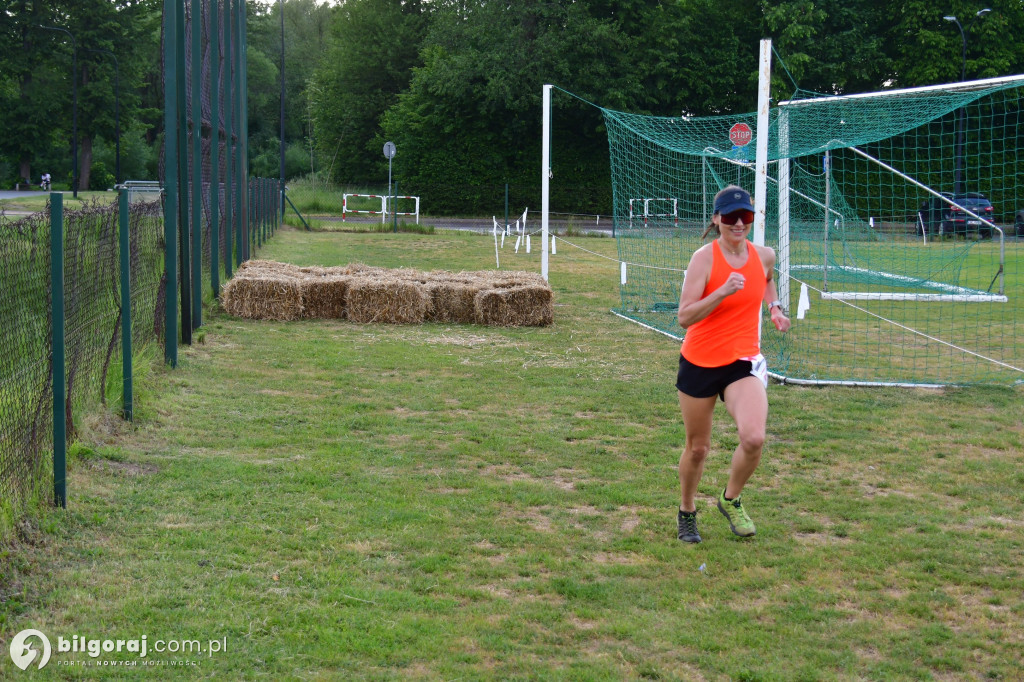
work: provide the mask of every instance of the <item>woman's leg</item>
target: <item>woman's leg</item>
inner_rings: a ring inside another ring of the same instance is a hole
[[[695,398],[679,391],[679,401],[683,419],[686,438],[684,450],[680,458],[678,470],[681,492],[680,510],[691,512],[696,510],[694,498],[702,475],[704,464],[710,448],[713,409],[718,396],[703,398]]]
[[[760,462],[765,436],[768,407],[766,390],[760,378],[750,376],[735,382],[726,387],[724,394],[726,407],[737,426],[739,444],[733,456],[728,483],[725,496],[729,499],[734,499],[740,495],[744,486]]]

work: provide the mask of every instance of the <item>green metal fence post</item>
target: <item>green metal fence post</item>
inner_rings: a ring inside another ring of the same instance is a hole
[[[210,192],[210,242],[211,286],[214,297],[219,298],[220,252],[220,182],[219,166],[220,162],[219,150],[221,133],[219,99],[222,91],[221,84],[222,63],[220,55],[218,0],[210,0],[210,49],[212,57],[210,78],[211,84],[211,116],[212,128],[210,157],[211,161]]]
[[[239,69],[240,75],[238,93],[239,128],[238,137],[239,151],[238,155],[239,163],[239,176],[242,180],[242,195],[240,203],[242,210],[242,221],[244,229],[248,230],[246,242],[246,257],[248,261],[251,242],[252,224],[249,213],[252,207],[249,198],[250,186],[248,182],[249,177],[248,154],[247,79],[247,48],[246,13],[245,0],[237,0],[238,10]]]
[[[133,420],[132,351],[131,290],[130,275],[129,214],[128,191],[120,188],[118,197],[119,217],[119,240],[120,262],[122,361],[122,413],[124,418],[129,421]]]
[[[165,161],[164,182],[165,190],[163,210],[164,215],[165,319],[164,357],[166,363],[173,367],[177,364],[178,316],[177,299],[177,255],[178,228],[177,221],[178,199],[177,180],[178,176],[177,105],[177,42],[175,0],[164,0],[164,63],[166,71],[164,82]]]
[[[202,201],[202,104],[202,0],[191,0],[190,22],[191,26],[191,123],[192,158],[191,171],[192,188],[191,197],[192,218],[191,225],[192,232],[191,259],[192,329],[199,329],[202,325],[202,234],[203,230]]]
[[[179,278],[181,323],[180,327],[182,344],[190,345],[192,341],[192,303],[191,288],[195,283],[191,281],[191,233],[189,205],[188,146],[188,118],[185,79],[186,71],[185,48],[185,25],[184,2],[176,2],[177,35],[176,46],[177,68],[179,76],[177,80],[178,148],[179,223],[180,227],[178,234],[180,263]]]
[[[265,236],[263,230],[263,213],[262,209],[263,199],[263,182],[262,178],[256,178],[255,182],[256,190],[256,195],[253,199],[253,221],[256,225],[256,247],[262,247]]]
[[[225,61],[224,76],[225,110],[224,114],[225,132],[225,194],[224,199],[225,227],[224,233],[226,278],[231,278],[233,271],[233,265],[236,261],[235,250],[233,202],[235,194],[234,184],[232,140],[234,132],[233,112],[234,62],[234,48],[231,7],[231,0],[224,0],[224,55]]]
[[[64,273],[63,216],[62,193],[50,193],[51,217],[50,231],[52,344],[53,428],[53,471],[55,504],[63,508],[67,507],[66,482],[66,405],[65,347]]]

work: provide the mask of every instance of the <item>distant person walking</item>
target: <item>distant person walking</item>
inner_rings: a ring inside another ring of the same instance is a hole
[[[776,255],[771,247],[757,246],[747,240],[755,214],[749,193],[738,186],[728,186],[715,196],[712,220],[702,237],[715,233],[718,237],[694,252],[686,272],[680,298],[677,320],[686,331],[681,350],[676,384],[686,437],[678,469],[681,497],[677,520],[679,540],[692,544],[702,541],[697,528],[695,497],[710,448],[713,414],[716,401],[720,397],[737,426],[739,443],[732,457],[728,483],[717,499],[717,507],[726,518],[734,535],[749,537],[757,532],[741,501],[742,490],[761,460],[768,411],[766,362],[760,350],[761,306],[767,303],[772,322],[779,331],[786,332],[791,324],[778,297],[773,277]]]
[[[45,190],[49,190],[51,187],[51,177],[49,173],[44,173],[41,177],[40,189]]]

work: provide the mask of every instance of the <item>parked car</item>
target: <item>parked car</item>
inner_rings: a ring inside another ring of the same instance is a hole
[[[1024,209],[1021,209],[1016,212],[1015,217],[1015,233],[1017,237],[1024,237]]]
[[[960,208],[953,206],[937,197],[931,197],[921,204],[918,213],[917,233],[921,235],[924,228],[931,234],[960,234],[965,235],[969,232],[977,232],[981,238],[991,238],[992,229],[982,221],[970,215]],[[994,220],[994,210],[992,204],[982,193],[968,193],[957,195],[942,192],[942,196],[990,222]],[[1021,221],[1024,210],[1018,212],[1018,221]]]

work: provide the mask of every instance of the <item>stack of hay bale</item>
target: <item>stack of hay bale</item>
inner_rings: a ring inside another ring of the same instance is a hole
[[[424,322],[471,323],[496,326],[545,326],[553,323],[552,290],[543,277],[536,273],[487,271],[452,273],[444,271],[422,272],[407,268],[389,269],[358,264],[336,267],[304,267],[264,260],[250,260],[243,264],[223,289],[221,302],[228,314],[253,319],[293,320],[305,318],[347,319],[354,322],[415,324]]]

